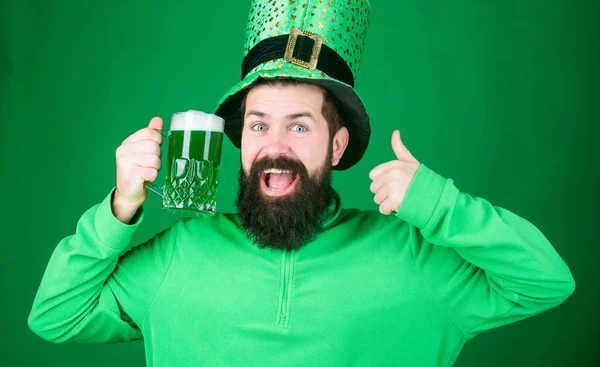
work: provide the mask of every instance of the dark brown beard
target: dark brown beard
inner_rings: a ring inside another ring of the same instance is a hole
[[[331,184],[331,151],[322,167],[311,177],[301,162],[287,158],[270,159],[266,158],[254,163],[248,176],[240,167],[239,180],[239,188],[236,202],[241,224],[248,238],[261,248],[269,248],[282,250],[289,249],[298,249],[312,241],[317,234],[321,231],[323,222],[326,218],[327,210],[333,199],[335,194]],[[283,197],[267,197],[262,193],[260,172],[269,168],[273,168],[292,171],[300,177],[293,192]]]

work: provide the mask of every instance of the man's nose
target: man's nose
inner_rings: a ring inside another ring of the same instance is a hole
[[[287,137],[286,130],[282,131],[281,129],[272,129],[269,134],[267,138],[266,144],[264,148],[266,155],[270,157],[289,156],[291,152],[290,146]]]

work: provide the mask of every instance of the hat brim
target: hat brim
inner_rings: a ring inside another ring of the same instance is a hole
[[[278,78],[285,77],[316,84],[328,90],[332,96],[340,112],[344,127],[348,128],[349,136],[348,146],[338,164],[332,169],[341,171],[350,168],[360,161],[367,148],[371,133],[369,117],[360,98],[351,86],[330,77],[318,70],[310,70],[284,61],[280,59],[267,62],[257,67],[243,79],[232,87],[221,99],[214,114],[225,119],[225,133],[235,147],[240,148],[243,120],[241,113],[241,103],[246,93],[258,78]]]

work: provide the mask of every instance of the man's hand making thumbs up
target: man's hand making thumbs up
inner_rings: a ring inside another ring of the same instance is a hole
[[[379,209],[382,214],[388,215],[398,211],[403,201],[409,186],[420,164],[412,155],[404,145],[400,138],[400,133],[397,129],[392,135],[392,147],[397,159],[382,164],[374,168],[370,173],[369,177],[373,182],[369,188],[375,195],[374,200],[380,207]]]

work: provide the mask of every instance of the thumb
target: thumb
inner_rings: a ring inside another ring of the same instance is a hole
[[[162,130],[163,126],[163,122],[161,118],[159,117],[155,117],[151,119],[149,124],[148,127],[154,129],[158,130]]]
[[[395,130],[392,135],[392,139],[391,141],[393,150],[398,160],[405,161],[411,161],[416,162],[416,160],[409,151],[406,147],[401,140],[399,130]]]

